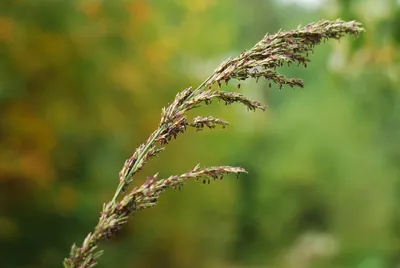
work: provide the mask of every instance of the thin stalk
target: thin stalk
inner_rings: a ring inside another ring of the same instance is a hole
[[[116,190],[111,202],[113,204],[115,204],[118,197],[126,186],[126,182],[127,180],[137,168],[138,163],[140,163],[143,157],[151,147],[154,143],[155,140],[162,131],[164,131],[165,127],[165,123],[159,127],[154,134],[154,135],[150,141],[148,142],[146,146],[142,152],[138,157],[134,165],[127,174],[123,180],[121,180]],[[188,100],[192,98],[194,96],[194,92],[203,88],[206,84],[212,77],[213,76],[210,76],[205,80],[189,95]],[[184,105],[183,103],[181,107]]]
[[[139,164],[143,157],[151,147],[158,136],[164,129],[165,128],[165,124],[162,125],[162,126],[157,129],[152,138],[147,144],[146,146],[140,155],[139,155],[137,160],[134,165],[130,170],[125,177],[119,184],[112,200],[112,204],[116,204],[115,203],[122,190],[123,189],[125,188],[127,179],[131,176],[131,175],[137,168],[138,162]]]

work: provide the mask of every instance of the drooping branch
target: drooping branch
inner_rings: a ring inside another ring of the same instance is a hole
[[[222,166],[217,167],[201,168],[198,164],[194,169],[184,174],[171,176],[165,179],[157,180],[157,174],[147,179],[140,187],[136,187],[131,191],[120,201],[116,203],[110,202],[104,205],[99,221],[93,232],[88,234],[80,248],[73,244],[70,257],[64,261],[64,267],[93,267],[97,264],[96,260],[102,253],[102,251],[96,252],[98,242],[103,239],[112,237],[121,229],[122,225],[126,223],[129,217],[144,209],[152,207],[156,205],[161,194],[170,188],[174,189],[182,187],[188,180],[202,180],[204,184],[212,180],[221,179],[228,174],[236,174],[237,176],[241,173],[247,172],[242,168],[238,167]]]

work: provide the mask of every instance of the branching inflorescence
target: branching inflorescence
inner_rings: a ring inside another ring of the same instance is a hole
[[[264,78],[281,86],[286,85],[293,87],[303,87],[303,81],[298,78],[288,78],[278,72],[277,68],[287,64],[296,63],[305,67],[310,60],[308,56],[313,50],[314,46],[328,39],[339,39],[347,34],[356,36],[364,30],[359,22],[353,21],[347,22],[340,20],[332,21],[323,20],[289,31],[280,31],[273,35],[267,35],[252,48],[236,57],[225,61],[196,89],[188,88],[177,94],[173,102],[167,107],[162,109],[161,119],[157,128],[149,137],[145,143],[141,144],[130,158],[126,160],[124,165],[119,174],[119,184],[112,200],[104,205],[97,225],[91,233],[89,233],[80,247],[73,245],[69,258],[64,259],[64,267],[94,267],[97,263],[96,259],[103,253],[97,250],[98,245],[101,240],[113,237],[127,221],[129,217],[144,209],[155,206],[160,195],[168,188],[180,188],[188,179],[201,180],[206,183],[216,179],[222,179],[225,174],[234,174],[238,175],[246,171],[240,167],[223,166],[204,168],[197,166],[192,170],[179,176],[175,175],[164,179],[157,179],[157,175],[147,179],[140,187],[136,187],[127,193],[125,191],[132,181],[135,174],[140,171],[149,159],[158,155],[172,139],[185,132],[188,126],[200,131],[205,127],[213,129],[218,125],[224,128],[229,122],[210,116],[204,117],[197,116],[191,122],[187,117],[186,112],[202,105],[210,104],[212,100],[222,101],[226,104],[239,103],[244,105],[250,110],[265,110],[266,106],[257,101],[248,99],[240,93],[216,90],[212,89],[214,85],[222,86],[233,79],[240,80]]]

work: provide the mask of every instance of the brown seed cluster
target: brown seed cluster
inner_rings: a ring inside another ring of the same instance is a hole
[[[92,232],[88,234],[80,247],[73,245],[69,257],[64,260],[64,267],[84,268],[93,267],[97,264],[96,260],[103,252],[96,250],[100,241],[114,236],[127,221],[129,217],[141,210],[155,206],[163,192],[170,188],[174,189],[182,187],[184,183],[191,179],[209,183],[213,180],[220,179],[227,174],[239,174],[245,172],[244,168],[225,166],[202,168],[197,166],[192,170],[179,176],[174,175],[164,179],[158,179],[156,175],[147,179],[141,186],[135,188],[121,196],[133,180],[133,176],[142,169],[145,163],[151,158],[156,156],[163,150],[170,140],[185,132],[188,126],[200,131],[206,127],[212,129],[219,125],[223,127],[227,126],[228,122],[211,116],[203,117],[195,117],[192,121],[187,118],[186,112],[202,105],[210,104],[214,99],[227,105],[238,103],[253,111],[267,109],[259,101],[251,100],[239,93],[216,90],[211,89],[216,83],[219,87],[233,79],[242,80],[253,78],[257,80],[262,77],[281,86],[285,85],[303,87],[303,81],[298,78],[287,78],[276,70],[285,64],[290,65],[294,63],[306,67],[310,60],[308,56],[316,45],[328,39],[339,39],[345,35],[351,35],[356,36],[364,30],[358,22],[353,21],[347,22],[339,20],[333,21],[322,20],[290,31],[280,31],[273,35],[267,35],[252,48],[236,57],[223,62],[197,89],[188,88],[178,93],[172,103],[162,110],[160,123],[157,128],[149,137],[146,142],[140,145],[125,163],[119,175],[119,184],[111,201],[104,205],[98,223]]]

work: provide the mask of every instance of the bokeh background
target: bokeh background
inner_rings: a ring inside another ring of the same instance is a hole
[[[240,89],[245,95],[264,101],[270,108],[265,112],[252,113],[237,105],[227,107],[217,104],[195,111],[193,115],[214,115],[232,123],[227,129],[201,132],[189,131],[172,142],[159,158],[152,160],[136,178],[136,183],[157,172],[163,177],[184,172],[197,165],[241,165],[250,173],[237,179],[233,177],[207,185],[189,182],[181,191],[167,191],[156,207],[137,214],[116,238],[101,244],[105,252],[98,267],[205,267],[209,268],[270,267],[300,268],[315,267],[356,267],[363,268],[400,267],[400,74],[399,57],[400,35],[400,1],[392,0],[275,0],[251,0],[243,1],[221,0],[116,0],[112,1],[90,0],[1,0],[0,8],[0,267],[60,267],[74,241],[79,244],[96,223],[103,203],[111,198],[118,181],[117,175],[125,160],[158,124],[161,109],[184,87],[198,85],[224,59],[251,47],[268,32],[294,28],[323,18],[361,21],[367,30],[357,39],[347,37],[340,42],[330,41],[317,47],[308,68],[283,68],[285,75],[304,78],[305,89],[268,87],[268,81],[245,82]],[[227,89],[237,90],[234,82]]]

